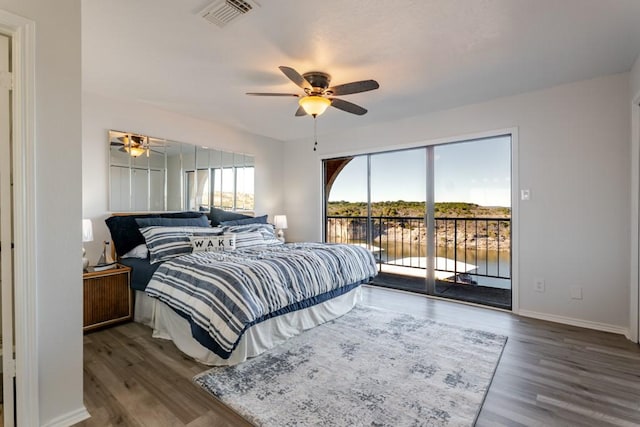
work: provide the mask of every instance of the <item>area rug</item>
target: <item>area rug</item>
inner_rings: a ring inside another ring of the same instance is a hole
[[[471,426],[475,423],[507,338],[503,336],[470,328],[462,328],[412,316],[364,306],[358,306],[344,316],[310,330],[255,358],[236,366],[214,368],[196,376],[194,382],[257,426],[455,426]]]

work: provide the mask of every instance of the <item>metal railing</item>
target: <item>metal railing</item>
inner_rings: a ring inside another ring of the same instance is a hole
[[[511,243],[511,220],[507,218],[475,218],[441,217],[434,219],[435,226],[434,243],[435,270],[442,273],[451,273],[450,278],[444,280],[466,283],[475,283],[475,278],[511,279],[511,259],[510,255]],[[380,264],[419,269],[427,269],[427,256],[426,252],[428,236],[425,219],[420,217],[405,217],[383,216],[373,217],[369,220],[366,216],[328,216],[326,226],[326,242],[359,244],[364,245],[371,249]],[[440,273],[439,278],[447,275]]]

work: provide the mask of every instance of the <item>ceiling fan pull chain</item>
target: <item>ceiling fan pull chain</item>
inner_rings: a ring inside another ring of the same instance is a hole
[[[317,119],[315,115],[314,114],[313,120],[314,118],[314,146],[313,151],[317,151],[316,148],[318,144],[317,139]]]

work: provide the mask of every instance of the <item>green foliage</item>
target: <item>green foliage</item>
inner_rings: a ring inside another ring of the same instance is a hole
[[[485,217],[502,218],[509,218],[511,214],[510,208],[506,207],[486,207],[475,204],[462,202],[446,202],[442,203],[435,203],[434,209],[436,218],[441,217],[466,217],[481,218]],[[425,202],[411,202],[399,200],[395,201],[374,202],[371,207],[373,217],[424,217],[426,210]],[[327,204],[327,216],[346,216],[350,217],[359,216],[367,216],[367,204],[362,202],[334,201]]]

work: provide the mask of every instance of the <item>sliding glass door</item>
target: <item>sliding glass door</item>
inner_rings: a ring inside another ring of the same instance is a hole
[[[511,172],[511,136],[501,136],[492,138],[325,160],[325,241],[364,245],[371,249],[379,263],[379,273],[376,284],[504,308],[511,308],[510,266],[511,262],[510,180]]]
[[[434,223],[436,270],[436,279],[434,295],[510,309],[511,305],[511,136],[496,137],[434,146]]]
[[[421,148],[375,154],[369,155],[370,167],[370,185],[373,240],[374,249],[380,253],[380,269],[388,283],[400,288],[425,292],[425,282],[427,267],[427,235],[425,223],[427,175],[427,149]],[[402,280],[395,280],[398,275]]]

